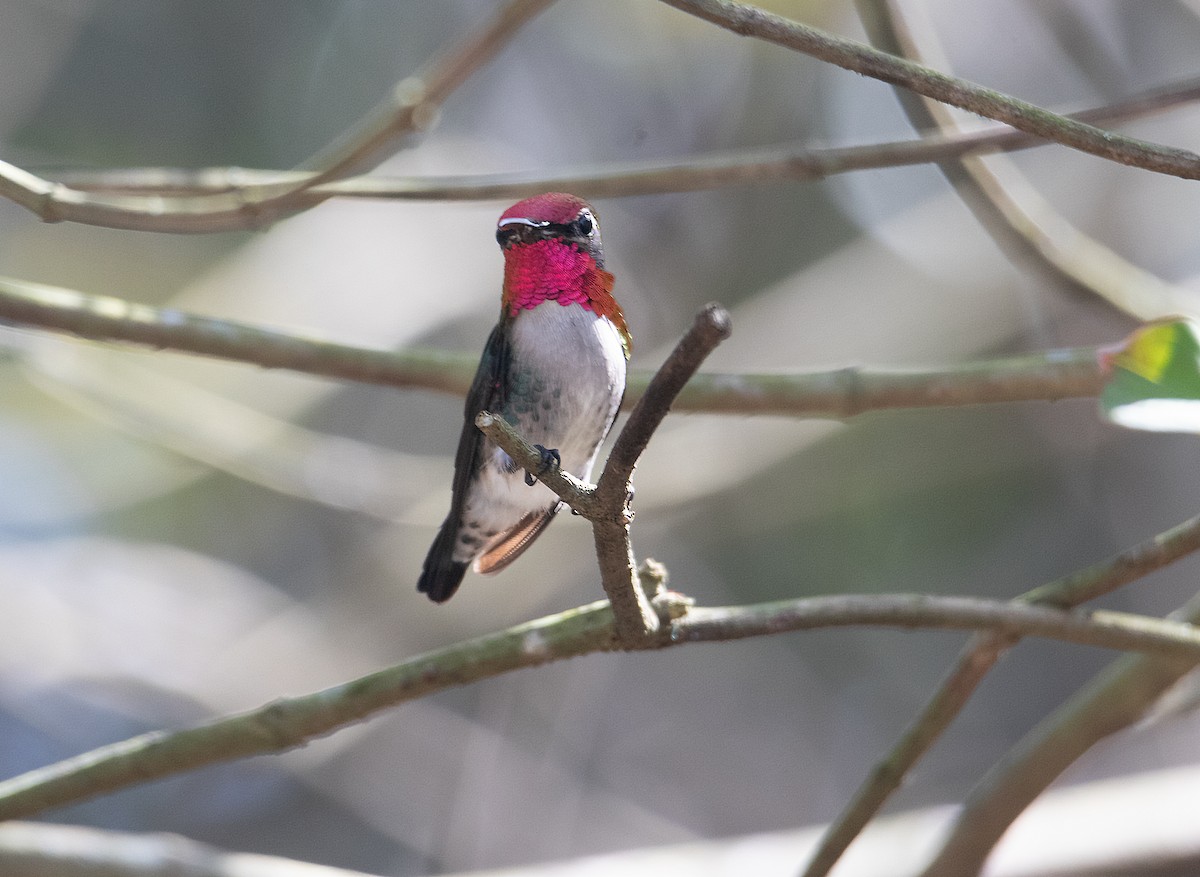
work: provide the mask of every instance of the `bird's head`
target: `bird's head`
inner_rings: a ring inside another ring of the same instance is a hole
[[[503,307],[507,316],[515,316],[522,310],[531,309],[549,300],[564,306],[578,304],[611,321],[619,331],[628,355],[630,338],[623,314],[612,293],[613,275],[604,269],[599,220],[593,208],[583,199],[564,193],[547,193],[518,202],[503,213],[498,222],[496,236],[505,257]]]
[[[589,204],[578,196],[562,193],[547,193],[518,202],[503,213],[497,225],[496,238],[507,258],[512,254],[519,258],[523,247],[543,241],[556,241],[592,258],[597,267],[603,267],[603,252],[598,218]]]

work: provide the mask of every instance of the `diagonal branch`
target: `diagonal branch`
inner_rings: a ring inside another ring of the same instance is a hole
[[[232,852],[173,833],[147,832],[125,832],[75,825],[11,822],[0,826],[0,873],[25,877],[379,877],[363,872],[257,853]]]
[[[620,642],[609,602],[601,601],[417,656],[403,663],[318,692],[276,700],[257,709],[189,729],[140,735],[0,782],[0,820],[20,818],[155,779],[183,773],[207,765],[289,750],[358,722],[379,711],[443,689],[574,656],[631,647]],[[1108,648],[1135,649],[1177,665],[1200,663],[1200,630],[1185,623],[1117,613],[1088,614],[974,598],[939,597],[917,594],[815,596],[752,606],[693,609],[663,625],[655,634],[642,638],[633,648],[644,651],[710,641],[848,625],[979,630],[1045,637]]]
[[[886,53],[856,41],[830,34],[755,7],[726,0],[661,0],[671,6],[743,36],[748,36],[798,51],[847,70],[902,87],[931,98],[1007,124],[1018,129],[1115,162],[1188,179],[1200,179],[1200,156],[1191,151],[1152,143],[1114,133],[1049,111],[1011,96]]]
[[[156,196],[152,210],[156,232],[212,231],[252,227],[254,217],[235,213],[222,220],[210,216],[203,229],[176,223],[171,207],[182,196],[246,193],[264,187],[291,184],[297,190],[293,199],[296,209],[304,209],[333,197],[398,200],[479,200],[524,198],[545,191],[581,192],[592,198],[692,191],[781,180],[810,181],[857,170],[937,162],[970,154],[1023,149],[1046,144],[1046,140],[1005,125],[982,130],[928,135],[919,139],[834,148],[783,148],[715,153],[670,161],[621,163],[554,177],[505,174],[412,178],[363,175],[314,185],[308,172],[230,168],[178,169],[152,168],[59,172],[53,184],[10,166],[10,174],[27,179],[26,187],[45,192],[38,202],[58,220],[108,225],[107,213],[95,211],[95,194]],[[1192,79],[1129,96],[1122,101],[1068,115],[1090,123],[1111,123],[1167,110],[1200,97],[1200,82]],[[4,165],[0,162],[0,196],[6,193]]]
[[[886,757],[875,764],[872,771],[822,837],[802,877],[825,877],[910,771],[959,714],[984,677],[1018,638],[1010,634],[992,632],[976,634],[962,651],[956,663]],[[1019,595],[1012,603],[1068,609],[1111,592],[1200,549],[1200,516],[1195,517],[1094,565]]]
[[[1118,308],[1144,321],[1182,310],[1185,292],[1135,265],[1073,225],[1041,195],[1012,162],[1001,156],[987,161],[977,156],[963,156],[939,165],[955,189],[1002,249],[1013,250],[1047,269],[1056,278],[1098,296]],[[948,67],[930,23],[923,14],[903,15],[898,0],[857,0],[860,16],[876,44],[886,50],[922,63],[932,56],[941,67]],[[914,127],[951,135],[961,129],[956,117],[945,105],[900,89],[897,96]]]
[[[393,88],[387,99],[370,111],[353,130],[303,164],[316,170],[299,180],[285,185],[283,191],[247,200],[247,209],[257,214],[267,211],[272,215],[282,215],[305,207],[304,193],[314,186],[337,179],[363,167],[378,164],[389,147],[408,134],[426,131],[436,123],[441,104],[473,73],[493,58],[527,22],[550,5],[554,0],[509,0],[487,27],[470,36],[432,61],[425,72],[403,80]]]
[[[378,158],[385,147],[405,136],[432,127],[441,104],[469,75],[493,57],[529,19],[548,6],[554,0],[509,0],[489,26],[448,49],[428,67],[426,75],[408,78],[394,87],[388,99],[370,111],[353,131],[306,163],[314,169],[308,173],[286,175],[260,184],[205,196],[90,195],[40,177],[0,160],[0,194],[48,221],[54,222],[86,216],[89,223],[130,230],[191,233],[259,227],[318,202],[307,190],[316,185],[339,177]]]
[[[475,425],[493,442],[505,451],[518,468],[533,474],[575,512],[589,520],[597,520],[606,514],[605,505],[597,500],[595,486],[584,482],[558,467],[552,467],[543,471],[544,461],[541,453],[501,416],[482,411],[475,419]]]
[[[703,361],[732,331],[730,314],[718,304],[710,304],[697,316],[692,328],[684,336],[648,384],[615,442],[607,464],[597,483],[597,493],[602,496],[624,495],[628,481],[641,454],[684,386],[693,376]]]
[[[1009,826],[1063,771],[1096,743],[1139,722],[1166,691],[1196,667],[1197,661],[1185,657],[1171,658],[1141,654],[1118,658],[1021,740],[972,790],[942,847],[921,877],[956,877],[979,872],[992,849]],[[1200,623],[1200,595],[1168,617],[1193,624]]]

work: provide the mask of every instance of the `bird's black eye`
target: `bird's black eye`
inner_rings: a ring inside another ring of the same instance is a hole
[[[595,225],[591,213],[584,209],[574,223],[574,230],[579,237],[589,237],[594,233]]]
[[[505,248],[516,238],[518,233],[516,229],[510,226],[502,226],[496,230],[496,239],[501,248]]]

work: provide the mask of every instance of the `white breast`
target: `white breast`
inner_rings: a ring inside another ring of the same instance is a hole
[[[521,418],[519,428],[529,441],[559,452],[563,470],[588,481],[600,444],[616,414],[626,381],[626,361],[620,335],[611,322],[576,304],[562,305],[549,300],[514,317],[510,342],[511,368],[535,374],[545,387],[535,407],[538,417]],[[523,471],[506,472],[509,461],[503,451],[493,447],[479,483],[492,502],[504,507],[491,509],[497,519],[547,507],[556,499],[543,485],[526,486]]]

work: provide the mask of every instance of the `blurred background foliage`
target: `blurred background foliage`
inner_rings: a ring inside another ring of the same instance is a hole
[[[129,352],[4,327],[0,340],[0,770],[7,776],[148,729],[179,726],[336,682],[426,649],[600,597],[587,526],[565,517],[516,565],[495,579],[469,578],[453,602],[437,608],[413,591],[418,568],[446,505],[461,399],[348,385],[165,353]],[[176,831],[224,846],[395,874],[500,866],[634,846],[792,827],[830,819],[930,691],[965,639],[961,634],[841,630],[645,654],[592,657],[442,693],[290,754],[202,771],[56,812],[51,819],[128,829]],[[668,564],[674,586],[707,603],[739,603],[816,593],[914,591],[1007,597],[1099,559],[1196,512],[1195,439],[1128,432],[1098,421],[1094,401],[868,415],[845,425],[787,419],[671,416],[637,471],[635,548]],[[707,366],[726,370],[939,365],[1010,352],[1116,341],[1135,324],[1102,301],[1001,253],[933,167],[696,193],[599,201],[610,263],[635,339],[634,365],[653,368],[703,303],[717,299],[733,309],[735,334]],[[483,0],[282,3],[249,0],[0,0],[0,142],[5,160],[52,177],[56,169],[146,166],[290,167],[335,138],[401,79],[496,8]],[[647,0],[561,0],[449,99],[437,128],[380,168],[388,174],[564,172],[608,161],[680,157],[743,146],[857,144],[912,135],[889,87],[711,27]],[[45,223],[0,202],[0,273],[372,346],[435,345],[475,353],[496,315],[501,266],[491,229],[504,204],[329,203],[260,232],[178,237]],[[1080,109],[1195,73],[1195,3],[934,1],[927,4],[956,74],[1059,110]],[[1066,217],[1139,265],[1188,288],[1200,270],[1195,186],[1047,146],[1014,161]],[[1003,662],[892,807],[959,799],[984,768],[1111,656],[1072,646],[1028,642]],[[1127,733],[1076,764],[1066,782],[1195,761],[1195,716]],[[1183,562],[1106,601],[1122,608],[1162,614],[1195,591],[1195,562]],[[772,10],[861,39],[850,2],[775,2]],[[1194,145],[1200,115],[1190,106],[1123,129],[1158,142]]]

